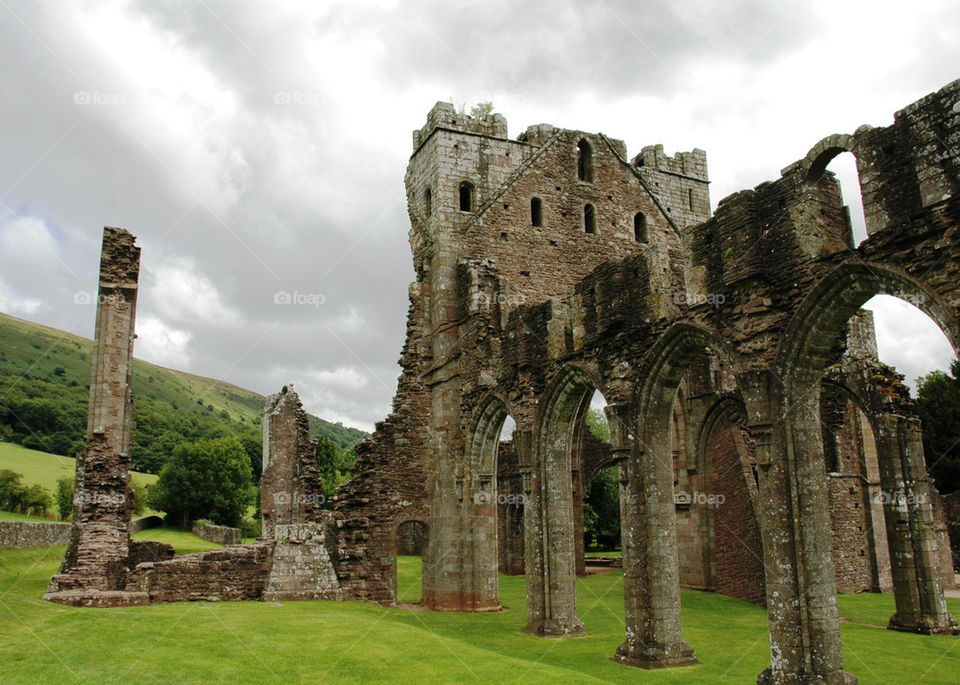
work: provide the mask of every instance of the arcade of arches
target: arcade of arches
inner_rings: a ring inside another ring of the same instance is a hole
[[[410,287],[408,330],[394,411],[359,449],[358,474],[337,493],[339,536],[335,565],[346,597],[394,602],[398,520],[422,520],[429,531],[423,549],[423,603],[435,610],[496,611],[498,572],[526,574],[528,631],[541,635],[577,635],[589,630],[576,615],[575,578],[583,570],[582,495],[597,469],[618,464],[627,631],[615,659],[647,668],[695,663],[695,649],[682,638],[679,588],[705,588],[767,605],[772,659],[760,682],[852,682],[842,659],[836,591],[894,591],[897,609],[889,627],[927,633],[956,633],[942,594],[954,581],[937,494],[926,476],[920,429],[898,373],[878,362],[871,319],[860,307],[877,293],[901,297],[929,314],[955,347],[960,335],[960,81],[897,112],[893,125],[825,138],[775,180],[723,199],[711,216],[705,153],[699,150],[666,156],[661,145],[647,146],[631,160],[623,142],[601,135],[534,125],[512,140],[499,113],[475,119],[439,102],[415,136],[406,180],[416,281]],[[868,238],[857,247],[829,160],[845,150],[857,158]],[[582,425],[594,390],[604,394],[611,443],[598,442]],[[517,422],[511,440],[501,444],[499,432],[508,413]],[[473,187],[471,212],[461,211],[461,183]],[[583,207],[590,206],[595,231],[583,231]],[[644,241],[636,238],[634,217],[644,216]],[[536,197],[537,221],[530,222],[531,199]]]

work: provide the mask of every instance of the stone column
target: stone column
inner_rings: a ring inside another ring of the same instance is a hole
[[[626,640],[618,647],[614,659],[626,664],[647,668],[673,667],[698,663],[694,651],[682,638],[676,531],[676,514],[673,495],[673,473],[670,443],[667,435],[649,435],[645,441],[646,451],[640,448],[629,433],[631,407],[607,405],[606,411],[611,428],[612,450],[626,456],[620,463],[620,496],[626,630]]]
[[[578,577],[586,576],[584,518],[584,511],[585,489],[582,480],[582,455],[576,455],[574,461],[580,467],[575,467],[571,474],[573,487],[572,492],[573,499],[575,572]]]
[[[575,578],[573,560],[572,512],[569,495],[572,485],[569,469],[553,474],[548,473],[548,462],[535,458],[531,430],[517,430],[514,434],[514,444],[519,460],[525,498],[524,505],[524,552],[527,594],[527,632],[542,636],[567,636],[584,634],[583,625],[575,615]],[[566,508],[559,500],[566,494]]]
[[[756,442],[759,484],[761,528],[763,536],[765,579],[771,648],[771,666],[758,676],[758,683],[796,683],[800,682],[853,683],[857,679],[844,671],[837,607],[826,474],[823,460],[818,396],[807,393],[789,403],[781,401],[780,385],[773,374],[757,373],[741,378],[741,387],[747,400],[750,432]]]
[[[124,590],[129,552],[129,527],[132,505],[129,496],[129,447],[133,426],[133,398],[130,388],[140,250],[135,244],[135,237],[123,229],[106,227],[103,233],[85,451],[77,457],[72,536],[60,572],[51,579],[46,599],[70,604],[63,594],[86,594]],[[89,598],[79,603],[97,603]]]
[[[934,525],[931,496],[933,491],[926,476],[920,425],[917,418],[886,414],[877,418],[877,445],[882,491],[880,495],[884,510],[897,613],[891,617],[888,629],[927,634],[958,634],[957,620],[947,610],[940,577],[938,543]]]

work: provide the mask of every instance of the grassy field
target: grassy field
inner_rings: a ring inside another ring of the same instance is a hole
[[[622,574],[610,573],[578,580],[578,612],[590,633],[586,638],[546,640],[524,634],[524,577],[501,577],[501,599],[507,611],[475,615],[386,608],[355,602],[307,602],[189,603],[103,610],[62,607],[39,599],[64,550],[60,548],[0,551],[0,680],[6,683],[61,682],[315,682],[543,682],[734,683],[755,682],[756,676],[769,662],[765,609],[710,593],[683,592],[684,633],[702,664],[677,670],[645,671],[616,664],[610,658],[623,636]],[[860,625],[842,625],[847,668],[859,676],[861,683],[957,683],[960,667],[960,638],[908,635]],[[891,595],[842,596],[840,604],[842,615],[858,622],[883,624],[894,608]],[[398,562],[400,601],[411,602],[419,599],[419,558],[403,557]],[[954,613],[960,612],[960,600],[949,600]]]
[[[178,555],[207,551],[221,547],[221,545],[204,540],[190,533],[174,528],[162,527],[141,531],[132,537],[136,540],[150,540],[164,542],[173,546]]]
[[[22,474],[24,483],[28,485],[38,483],[54,493],[57,479],[66,476],[72,479],[75,471],[75,459],[51,454],[44,452],[25,448],[16,444],[0,442],[0,469],[9,469]],[[157,479],[157,475],[131,472],[132,479],[145,485],[154,483]]]

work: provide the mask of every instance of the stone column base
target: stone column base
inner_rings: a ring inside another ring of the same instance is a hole
[[[613,660],[624,664],[646,669],[665,668],[693,665],[699,663],[692,647],[682,641],[668,645],[647,644],[639,640],[632,640],[628,639],[619,646]]]
[[[566,621],[554,619],[547,619],[537,625],[531,625],[526,628],[526,632],[543,637],[578,637],[585,636],[587,633],[583,624],[575,615],[571,620]]]
[[[758,685],[856,685],[859,681],[854,675],[844,671],[840,671],[829,674],[810,674],[778,671],[774,672],[769,666],[757,678]]]
[[[916,620],[904,620],[900,618],[899,614],[895,613],[890,619],[887,629],[896,631],[930,635],[960,635],[960,628],[955,617],[947,613],[945,617],[923,616]]]

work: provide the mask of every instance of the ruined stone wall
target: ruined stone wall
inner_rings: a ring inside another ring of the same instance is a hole
[[[123,229],[106,227],[103,233],[85,451],[77,457],[73,518],[71,539],[59,572],[51,580],[46,597],[57,602],[59,592],[76,593],[118,592],[124,590],[129,554],[129,527],[132,509],[129,481],[129,448],[133,427],[133,398],[130,388],[140,253],[133,235]]]
[[[959,491],[942,496],[942,509],[944,513],[944,519],[947,529],[952,555],[952,562],[953,568],[956,573],[960,573],[960,491]]]
[[[194,601],[233,601],[258,599],[262,596],[271,567],[274,545],[268,542],[249,545],[231,546],[207,552],[186,555],[165,561],[140,563],[130,577],[128,589],[146,593],[151,602]]]
[[[860,592],[874,589],[875,572],[872,566],[872,556],[869,552],[868,526],[872,524],[868,519],[864,502],[868,500],[863,479],[859,475],[834,473],[829,478],[829,491],[833,557],[838,592]]]
[[[56,546],[68,544],[71,537],[71,525],[63,523],[52,523],[17,521],[0,521],[0,549],[7,549]]]
[[[743,438],[737,433],[742,429],[732,424],[721,425],[715,432],[710,451],[712,472],[705,502],[696,506],[715,508],[712,513],[714,538],[713,546],[714,588],[717,592],[755,603],[763,603],[765,598],[762,545],[756,508],[757,496],[752,474],[745,467]]]
[[[263,468],[260,485],[261,495],[262,537],[272,539],[274,526],[305,522],[320,522],[323,501],[320,477],[316,462],[315,442],[309,438],[309,426],[307,416],[292,385],[286,385],[280,393],[267,397],[263,418]]]
[[[520,575],[524,573],[524,552],[523,501],[524,497],[522,479],[519,469],[519,463],[512,441],[503,441],[499,443],[497,463],[497,513],[498,529],[497,533],[499,572],[508,575]]]
[[[239,545],[241,542],[241,530],[235,527],[221,526],[203,522],[194,524],[192,531],[193,534],[205,540],[216,544],[225,545]]]

